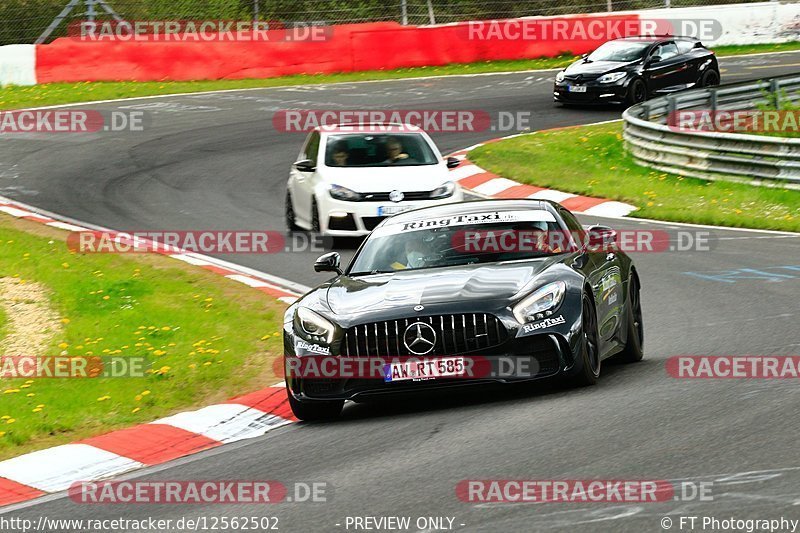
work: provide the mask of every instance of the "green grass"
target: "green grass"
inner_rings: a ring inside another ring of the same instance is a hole
[[[574,55],[566,53],[557,57],[507,61],[487,61],[475,63],[362,72],[290,76],[262,79],[222,80],[178,82],[98,82],[45,84],[29,87],[8,86],[0,89],[0,109],[16,109],[29,107],[157,95],[235,89],[260,88],[312,84],[410,78],[459,74],[507,72],[564,67],[576,59]],[[780,44],[717,47],[715,51],[721,56],[750,53],[800,50],[800,41]]]
[[[744,184],[719,181],[707,181],[659,172],[637,165],[623,147],[621,121],[613,123],[541,132],[514,138],[483,146],[470,152],[469,158],[482,167],[504,177],[524,183],[585,195],[619,200],[640,207],[630,216],[679,222],[794,231],[800,231],[800,191],[752,186]]]
[[[243,285],[165,257],[150,255],[73,254],[63,240],[66,233],[4,216],[0,219],[0,277],[13,277],[43,285],[60,320],[61,332],[40,356],[65,354],[79,356],[146,356],[150,362],[147,377],[79,379],[0,379],[0,459],[147,421],[182,410],[224,400],[277,382],[272,365],[274,355],[282,353],[281,327],[284,304]]]

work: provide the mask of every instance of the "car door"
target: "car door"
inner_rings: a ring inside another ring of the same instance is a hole
[[[608,247],[588,248],[579,263],[578,269],[584,274],[591,285],[597,314],[598,330],[600,341],[600,351],[602,355],[615,348],[620,341],[617,337],[618,325],[621,318],[624,300],[620,258],[613,251],[613,246]],[[586,230],[568,210],[562,208],[558,210],[572,234],[579,235],[578,240],[587,243]]]
[[[300,170],[293,164],[290,173],[290,183],[289,187],[292,197],[296,216],[306,225],[310,225],[311,221],[311,209],[316,171],[312,172],[306,172]],[[309,134],[297,159],[298,161],[308,159],[316,166],[320,144],[320,132],[314,131]]]
[[[648,83],[648,87],[651,92],[675,90],[684,88],[688,82],[689,70],[685,54],[680,54],[675,41],[665,41],[656,46],[650,54],[646,63],[645,74]]]

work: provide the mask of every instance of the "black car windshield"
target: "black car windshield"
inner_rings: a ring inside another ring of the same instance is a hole
[[[402,166],[433,165],[438,164],[437,157],[423,136],[417,133],[379,134],[360,133],[356,134],[340,134],[328,136],[325,155],[325,165],[331,167],[379,167]]]
[[[569,237],[561,228],[549,211],[532,210],[516,212],[496,212],[473,215],[458,215],[442,218],[428,218],[380,227],[372,233],[355,259],[349,271],[350,275],[360,275],[515,260],[533,258],[562,253],[570,247]],[[474,223],[462,223],[474,219]]]
[[[590,61],[632,62],[641,59],[644,55],[651,43],[647,42],[627,41],[612,41],[604,43],[586,58]]]

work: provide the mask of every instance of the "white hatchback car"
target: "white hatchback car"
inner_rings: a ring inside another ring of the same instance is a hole
[[[458,165],[460,160],[453,158],[443,159],[437,147],[426,133],[417,127],[403,124],[371,124],[367,125],[343,125],[318,127],[309,133],[296,163],[292,165],[287,185],[285,205],[287,226],[292,230],[302,229],[330,236],[362,236],[367,234],[386,217],[412,209],[463,200],[463,190],[449,175],[448,170]]]

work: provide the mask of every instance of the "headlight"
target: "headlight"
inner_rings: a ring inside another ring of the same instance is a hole
[[[535,291],[516,305],[513,309],[513,313],[515,317],[520,324],[525,324],[534,320],[540,319],[545,317],[545,313],[554,311],[562,302],[566,289],[566,283],[562,281],[557,281],[548,284]]]
[[[333,184],[329,191],[330,196],[335,199],[347,201],[361,201],[361,194],[357,192],[351,190],[345,187]]]
[[[564,77],[565,77],[564,71],[559,71],[561,72],[558,72],[555,78],[556,83],[560,83],[564,81]]]
[[[597,83],[612,83],[618,81],[626,76],[628,74],[625,72],[614,72],[612,73],[604,74],[597,79]]]
[[[455,191],[455,182],[449,181],[442,185],[431,192],[430,199],[437,199],[449,197],[453,195]]]
[[[304,335],[308,340],[330,344],[334,338],[335,327],[331,322],[312,310],[302,307],[298,307],[295,316],[294,322],[296,331]]]

